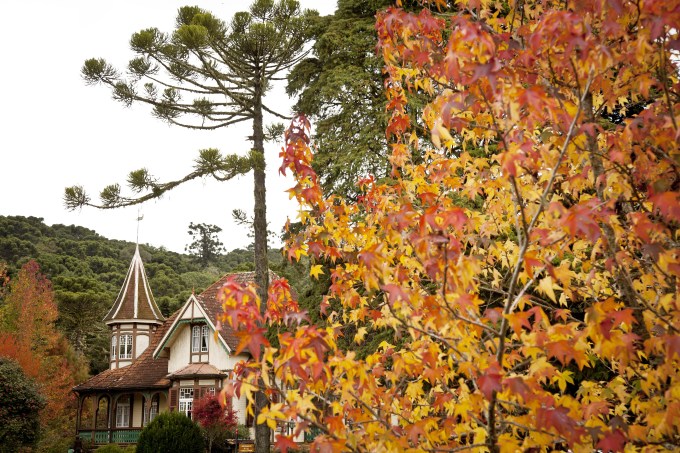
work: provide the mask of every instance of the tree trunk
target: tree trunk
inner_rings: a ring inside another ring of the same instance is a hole
[[[262,96],[261,89],[258,85],[255,92],[253,131],[254,151],[253,155],[254,159],[254,242],[255,278],[262,313],[266,309],[269,281],[267,255],[266,189],[265,180],[264,134],[263,129]],[[255,449],[257,453],[270,453],[270,430],[266,424],[259,424],[255,421]],[[256,395],[255,414],[255,420],[261,409],[268,404],[267,396],[259,391]]]

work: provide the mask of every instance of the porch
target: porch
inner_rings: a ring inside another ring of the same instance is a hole
[[[78,408],[76,428],[76,436],[85,442],[97,445],[112,443],[123,444],[136,444],[143,428],[161,411],[166,411],[168,407],[168,397],[167,390],[150,390],[149,391],[78,393]]]

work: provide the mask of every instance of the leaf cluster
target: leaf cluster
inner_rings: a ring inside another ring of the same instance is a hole
[[[293,417],[303,420],[298,430],[320,430],[313,447],[330,451],[658,451],[678,448],[680,332],[678,237],[680,218],[678,123],[680,77],[674,55],[678,40],[678,10],[654,3],[591,2],[561,3],[526,1],[503,5],[463,0],[449,15],[392,8],[378,15],[379,48],[385,63],[391,181],[362,178],[357,199],[324,194],[320,176],[314,169],[309,120],[297,117],[287,133],[282,169],[292,171],[297,183],[289,192],[300,202],[300,232],[290,236],[286,255],[292,260],[311,259],[310,275],[330,272],[330,286],[322,305],[328,310],[323,323],[291,323],[269,344],[252,327],[246,289],[226,287],[227,312],[243,344],[265,345],[263,354],[238,369],[241,392],[252,386],[283,396],[257,417],[270,426]],[[357,353],[358,346],[381,329],[395,332],[366,357]],[[414,91],[427,101],[421,109],[413,109],[408,98]],[[291,446],[292,437],[280,435],[276,444],[284,450]],[[339,347],[349,332],[355,349]],[[445,9],[449,2],[436,0],[422,3]],[[621,105],[645,105],[622,115]],[[307,319],[302,311],[292,311],[287,319]]]

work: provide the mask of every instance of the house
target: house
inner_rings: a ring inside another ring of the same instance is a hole
[[[254,281],[254,272],[226,275],[198,295],[192,294],[183,306],[168,318],[164,318],[154,299],[137,246],[122,287],[112,307],[103,320],[110,329],[110,368],[72,389],[78,397],[77,436],[84,441],[92,441],[96,444],[115,443],[135,443],[143,427],[161,411],[180,411],[190,416],[194,402],[204,394],[220,392],[229,373],[237,362],[247,358],[245,354],[234,354],[238,342],[230,328],[224,327],[215,334],[218,314],[222,312],[218,293],[228,277],[243,283]],[[239,424],[252,425],[252,421],[246,417],[246,398],[232,400],[232,407],[236,410]]]

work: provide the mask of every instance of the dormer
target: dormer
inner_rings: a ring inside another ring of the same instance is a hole
[[[151,337],[156,330],[165,320],[154,299],[137,245],[127,274],[120,291],[113,305],[103,320],[110,327],[110,369],[120,368],[131,364],[148,347]]]

